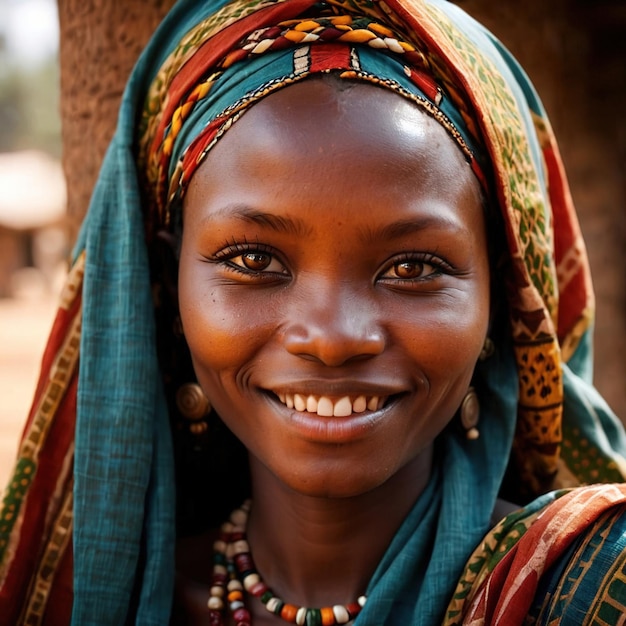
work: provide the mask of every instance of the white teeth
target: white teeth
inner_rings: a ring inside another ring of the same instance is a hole
[[[329,417],[333,416],[333,403],[328,397],[323,396],[318,400],[317,414],[321,416]]]
[[[357,413],[359,413],[365,411],[367,407],[367,401],[365,396],[358,396],[355,400],[352,406],[352,410]]]
[[[354,413],[361,413],[367,410],[373,411],[380,410],[384,405],[387,397],[359,395],[353,400],[348,396],[344,396],[337,400],[334,400],[326,396],[318,396],[299,394],[289,394],[277,393],[279,400],[289,408],[301,412],[317,413],[319,415],[325,417],[346,417]]]
[[[307,403],[306,410],[309,412],[313,413],[317,413],[318,403],[317,398],[313,397],[315,396],[310,395],[307,399]]]
[[[301,412],[306,410],[306,400],[304,396],[299,394],[295,394],[294,397],[294,407],[296,410]]]
[[[333,410],[333,416],[341,417],[345,417],[351,414],[353,409],[352,403],[348,396],[342,398],[334,405]]]

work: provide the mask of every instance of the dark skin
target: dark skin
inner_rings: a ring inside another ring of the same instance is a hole
[[[363,592],[390,541],[430,478],[434,439],[452,419],[468,387],[487,332],[489,320],[489,268],[484,216],[479,186],[457,145],[442,127],[412,103],[392,92],[362,83],[340,90],[331,80],[309,80],[276,92],[252,107],[215,146],[191,182],[185,202],[179,278],[180,315],[198,379],[219,415],[249,451],[253,494],[248,533],[252,553],[262,578],[287,602],[305,607],[354,602]],[[210,574],[210,539],[192,539],[180,552],[178,601],[188,607],[205,605]],[[256,625],[283,623],[256,602],[248,601]],[[194,568],[189,557],[201,553],[204,566]]]

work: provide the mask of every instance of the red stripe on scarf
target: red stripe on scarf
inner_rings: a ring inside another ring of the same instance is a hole
[[[311,46],[310,51],[311,64],[309,69],[313,73],[336,69],[353,69],[350,55],[352,47],[346,45],[330,44],[318,44],[320,45]]]
[[[219,32],[202,44],[195,53],[179,71],[172,81],[168,93],[168,98],[164,106],[160,121],[150,151],[156,151],[163,141],[165,131],[171,122],[174,112],[187,94],[190,89],[197,85],[210,69],[215,67],[239,41],[257,29],[266,26],[278,23],[284,20],[294,17],[314,4],[314,0],[294,0],[290,2],[271,6],[260,10],[237,21],[230,26]]]

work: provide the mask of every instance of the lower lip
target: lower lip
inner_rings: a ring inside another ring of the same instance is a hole
[[[315,443],[338,444],[354,442],[365,437],[374,430],[378,428],[395,402],[391,400],[381,409],[374,411],[365,411],[361,413],[356,413],[343,417],[326,417],[320,416],[316,413],[296,411],[277,401],[272,400],[273,404],[278,406],[285,417],[288,425],[295,429],[300,437]]]

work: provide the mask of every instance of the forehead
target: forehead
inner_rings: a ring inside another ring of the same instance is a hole
[[[210,209],[227,204],[242,204],[265,209],[276,208],[278,204],[294,207],[313,203],[320,197],[335,210],[346,211],[349,204],[337,200],[348,195],[356,200],[351,206],[360,206],[374,217],[381,209],[388,214],[390,204],[399,209],[409,197],[416,202],[442,203],[453,207],[480,202],[479,186],[462,152],[443,127],[412,102],[390,90],[364,83],[315,78],[281,89],[252,106],[224,135],[212,149],[192,179],[185,202],[186,213],[198,206]],[[221,202],[207,202],[219,198]]]

